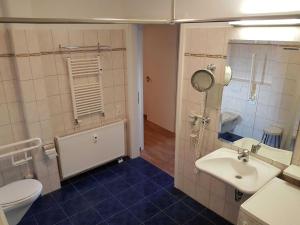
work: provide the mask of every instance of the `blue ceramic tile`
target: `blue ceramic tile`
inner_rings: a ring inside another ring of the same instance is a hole
[[[123,163],[115,165],[111,167],[110,166],[110,170],[111,170],[115,173],[121,176],[122,175],[131,169],[132,169],[127,162],[123,162]]]
[[[150,201],[162,210],[168,207],[178,201],[176,198],[166,191],[165,190],[161,190],[149,196],[148,199],[150,199]]]
[[[30,208],[27,214],[35,214],[40,213],[51,208],[57,207],[57,203],[54,200],[50,194],[43,196],[38,198],[33,204]]]
[[[160,212],[159,208],[158,208],[148,200],[142,200],[142,201],[134,205],[130,208],[129,207],[130,212],[134,215],[141,221],[145,221],[159,212]]]
[[[177,225],[174,221],[165,214],[161,212],[161,213],[158,214],[153,217],[144,223],[146,225]]]
[[[121,177],[119,177],[114,180],[110,182],[105,184],[104,186],[113,194],[115,195],[123,191],[124,191],[130,187],[130,185]]]
[[[37,225],[37,222],[35,218],[33,217],[35,216],[30,216],[26,217],[22,217],[24,218],[17,224],[20,225]]]
[[[132,159],[127,162],[130,166],[137,168],[141,168],[143,167],[152,165],[152,164],[143,159],[139,157],[138,158]]]
[[[150,180],[146,180],[142,182],[135,185],[134,186],[134,187],[138,193],[139,193],[145,197],[156,192],[161,189],[161,187],[152,181]]]
[[[112,216],[125,209],[120,203],[119,201],[114,198],[110,198],[101,202],[95,206],[95,208],[97,211],[102,217],[104,219],[108,218]]]
[[[137,169],[132,169],[128,170],[122,174],[122,176],[126,181],[128,183],[132,185],[139,183],[147,179],[148,179],[148,177],[137,171],[135,170]]]
[[[92,189],[83,194],[83,197],[88,201],[91,206],[95,205],[100,202],[108,198],[112,197],[112,195],[107,189],[102,186],[98,184],[95,188]]]
[[[187,198],[183,199],[183,202],[187,205],[194,209],[196,212],[201,213],[205,208],[205,207],[196,201],[189,197],[185,197]]]
[[[74,198],[79,195],[78,191],[73,187],[74,186],[70,184],[65,186],[64,186],[60,189],[50,194],[57,202],[64,202],[73,198]]]
[[[143,199],[143,195],[140,194],[138,190],[137,191],[135,187],[132,187],[125,191],[120,193],[121,194],[116,195],[116,197],[124,206],[129,207],[134,204]]]
[[[197,216],[193,219],[188,222],[187,221],[187,225],[215,225],[208,220],[208,219],[201,215],[199,215]]]
[[[207,218],[211,221],[218,225],[231,225],[231,223],[230,223],[220,216],[218,215],[214,212],[206,208],[202,213],[203,216]]]
[[[95,177],[97,181],[101,184],[106,184],[104,183],[110,182],[119,177],[119,175],[115,173],[108,169],[104,170],[103,170],[93,174],[92,176]]]
[[[162,172],[160,174],[156,175],[155,176],[151,178],[154,182],[161,186],[166,187],[164,186],[169,186],[174,184],[174,180],[173,177],[172,177],[166,173]]]
[[[53,208],[55,209],[50,209],[39,214],[35,215],[35,217],[38,223],[38,225],[52,225],[64,220],[65,219],[67,219],[67,217],[63,211],[62,209],[58,208]]]
[[[197,215],[197,213],[189,207],[187,206],[182,202],[178,202],[164,210],[165,213],[179,224],[183,224]]]
[[[138,225],[142,223],[136,219],[128,210],[125,210],[112,217],[108,220],[106,222],[110,225]]]
[[[173,186],[174,185],[169,185],[171,186],[165,187],[166,190],[176,198],[179,200],[183,199],[183,198],[187,197],[187,195]]]
[[[62,221],[54,225],[73,225],[69,219],[66,219]]]
[[[84,209],[88,208],[89,206],[89,204],[87,200],[86,200],[82,197],[78,195],[78,197],[72,199],[65,202],[61,204],[61,206],[64,210],[68,216],[71,216],[79,212]]]
[[[73,177],[63,181],[62,183],[68,185],[66,184],[76,183],[76,182],[85,178],[89,176],[89,173],[88,172],[84,172],[86,173],[79,174]]]
[[[139,172],[140,172],[146,176],[151,177],[156,175],[160,173],[161,171],[161,170],[154,166],[150,164],[151,165],[147,165],[143,167],[139,168]]]
[[[73,225],[94,225],[98,224],[103,221],[102,220],[101,216],[99,215],[95,209],[90,209],[83,211],[71,217],[70,218],[71,221]]]
[[[90,176],[86,176],[88,177],[85,177],[73,183],[72,183],[75,188],[81,193],[82,193],[86,192],[90,190],[96,186],[98,182],[97,181],[94,177]]]

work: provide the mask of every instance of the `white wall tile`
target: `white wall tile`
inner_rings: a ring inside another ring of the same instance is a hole
[[[89,46],[93,46],[97,45],[98,41],[98,37],[97,30],[84,30],[83,33],[84,45]]]
[[[19,102],[15,102],[13,103],[9,103],[7,104],[9,113],[10,121],[13,123],[20,122],[24,121],[24,119],[22,107],[20,103]]]
[[[40,52],[40,48],[39,43],[38,34],[36,29],[28,29],[24,32],[26,32],[26,37],[28,49],[29,53],[38,53]]]
[[[98,40],[100,44],[100,45],[104,45],[111,46],[111,31],[109,30],[101,30],[99,31],[98,32]]]
[[[60,93],[60,89],[59,84],[58,76],[50,76],[46,77],[46,82],[47,86],[46,84],[47,95],[49,96],[58,95]]]
[[[30,60],[30,65],[33,79],[34,78],[38,78],[43,77],[43,70],[41,56],[31,56],[29,60]]]
[[[22,80],[27,80],[32,79],[32,76],[30,64],[29,57],[17,57],[16,59],[18,71],[19,79]]]
[[[6,104],[0,104],[0,126],[6,125],[10,123],[10,118],[8,109],[8,105]]]
[[[23,53],[28,53],[28,48],[26,39],[26,35],[25,30],[21,29],[12,29],[10,32],[12,38],[12,42],[14,51],[16,54]]]
[[[39,29],[38,31],[38,35],[40,50],[44,52],[53,51],[54,49],[52,34],[51,30],[49,29]]]
[[[3,82],[4,86],[5,94],[7,102],[15,102],[20,100],[20,97],[18,93],[19,93],[17,89],[18,88],[16,84],[16,81],[15,80],[11,80],[9,81],[5,81]]]
[[[14,66],[13,60],[11,58],[7,57],[1,57],[0,60],[0,71],[2,79],[2,80],[6,81],[16,79],[15,71]]]
[[[25,81],[20,81],[20,87],[22,95],[22,98],[24,102],[30,102],[36,100],[35,96],[35,92],[33,80],[27,80]]]

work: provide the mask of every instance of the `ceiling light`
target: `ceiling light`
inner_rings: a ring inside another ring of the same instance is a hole
[[[292,25],[299,25],[300,23],[300,19],[275,19],[273,20],[245,20],[235,21],[229,22],[230,25],[237,26],[275,26]]]

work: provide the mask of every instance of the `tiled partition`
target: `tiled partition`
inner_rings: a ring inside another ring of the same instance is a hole
[[[48,27],[44,25],[29,26],[25,25],[16,25],[2,28],[0,32],[0,67],[1,71],[0,82],[0,145],[32,137],[41,137],[44,144],[52,143],[54,137],[81,131],[115,121],[126,118],[126,90],[127,86],[126,67],[125,26],[111,27],[65,25]],[[99,55],[103,66],[103,77],[105,117],[95,114],[81,118],[79,125],[74,124],[70,88],[68,79],[66,57],[79,58],[91,57]],[[44,185],[45,194],[60,187],[58,169],[56,160],[47,160],[42,152],[37,152],[34,156],[34,172]],[[22,177],[24,168],[12,167],[7,160],[6,164],[1,162],[0,186]],[[111,49],[99,52],[97,47],[98,43],[111,47]],[[84,48],[71,50],[61,49],[59,46],[79,46]]]
[[[181,54],[183,62],[182,69],[181,92],[182,94],[180,112],[180,129],[177,133],[177,137],[175,177],[175,185],[197,201],[224,217],[233,223],[235,223],[238,213],[240,202],[235,202],[234,197],[234,188],[204,173],[197,171],[194,165],[196,160],[195,150],[190,140],[191,126],[188,118],[189,112],[203,112],[205,93],[199,93],[192,88],[190,81],[192,74],[197,70],[204,68],[211,63],[216,65],[215,77],[216,79],[216,87],[209,93],[208,100],[207,113],[211,121],[205,132],[203,145],[201,151],[202,156],[216,149],[219,144],[217,138],[219,128],[218,124],[221,105],[221,100],[222,88],[218,88],[222,85],[222,76],[226,62],[227,40],[226,42],[228,28],[191,28],[185,30],[184,37],[181,34],[181,41],[184,40],[184,50]]]
[[[193,89],[190,83],[190,79],[192,75],[196,70],[204,68],[211,63],[216,64],[216,69],[215,74],[216,84],[212,90],[208,92],[207,114],[211,119],[210,123],[204,132],[203,143],[200,148],[201,157],[221,147],[226,145],[218,140],[219,121],[220,115],[223,86],[224,69],[227,59],[227,51],[228,41],[233,39],[246,40],[300,41],[299,28],[233,28],[225,24],[219,24],[215,25],[209,24],[197,25],[181,25],[178,82],[177,117],[175,177],[175,186],[186,193],[194,199],[217,213],[232,223],[236,223],[240,204],[250,196],[245,195],[241,201],[236,202],[234,198],[234,188],[229,185],[199,171],[195,167],[196,156],[195,149],[190,140],[191,126],[188,116],[191,111],[202,113],[204,106],[204,94],[198,92]],[[297,146],[295,150],[297,157],[300,150]],[[273,163],[270,159],[266,161]],[[274,166],[279,166],[275,162]],[[228,147],[233,147],[227,144]]]

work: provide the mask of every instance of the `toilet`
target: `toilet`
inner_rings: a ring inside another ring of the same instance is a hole
[[[42,189],[42,184],[38,180],[32,179],[22,179],[24,180],[19,180],[8,184],[0,188],[0,205],[5,213],[8,221],[9,225],[15,225],[19,223],[25,214],[36,199],[40,196]]]

